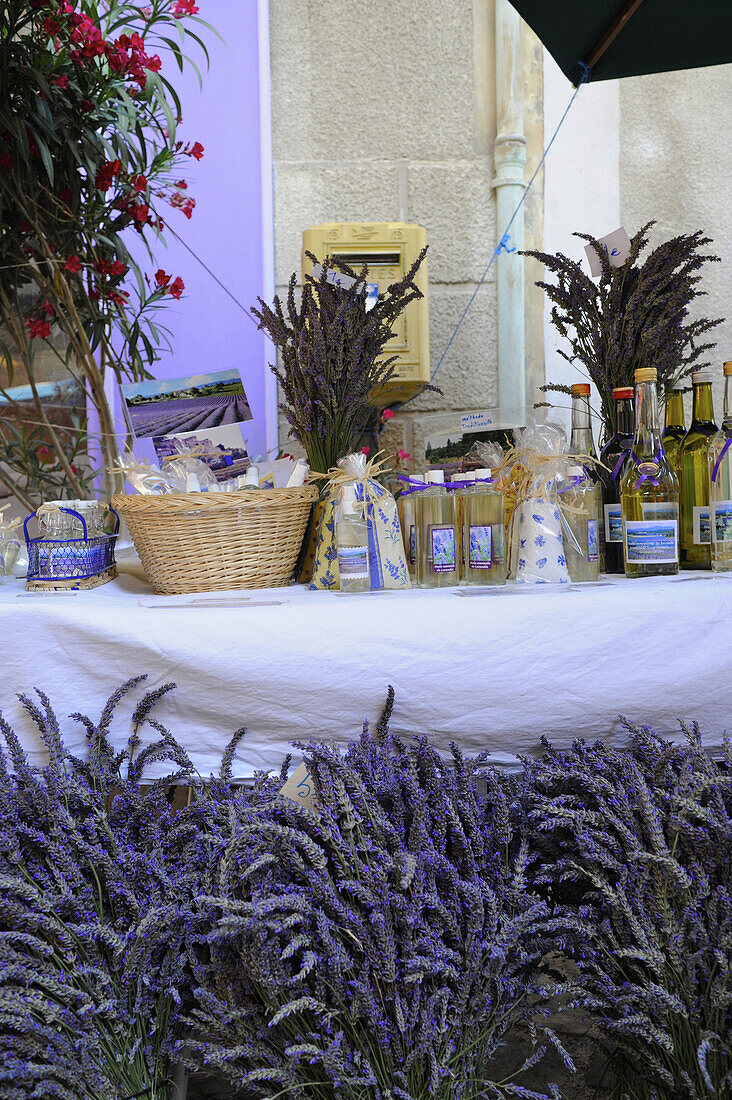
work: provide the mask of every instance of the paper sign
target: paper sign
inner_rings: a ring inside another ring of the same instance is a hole
[[[626,230],[622,227],[599,239],[598,243],[605,252],[612,268],[620,267],[628,260],[630,253],[630,240]],[[600,258],[596,249],[593,245],[586,245],[585,249],[588,259],[592,277],[602,275],[602,267]]]
[[[304,761],[287,780],[280,792],[282,796],[286,797],[312,811],[317,811],[318,804],[315,795],[315,785],[306,763]]]
[[[484,410],[479,412],[471,412],[461,417],[461,433],[464,434],[492,428],[494,424],[492,417]]]

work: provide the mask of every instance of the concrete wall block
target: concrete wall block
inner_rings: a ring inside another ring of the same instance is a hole
[[[287,283],[292,272],[301,270],[302,231],[311,226],[331,221],[383,221],[396,220],[398,212],[398,168],[392,164],[359,164],[352,165],[277,165],[275,176],[275,270],[277,284]]]
[[[496,236],[494,191],[491,185],[492,165],[491,159],[485,156],[471,160],[459,160],[409,164],[409,221],[423,226],[428,230],[430,280],[441,283],[478,282],[495,247]]]
[[[426,392],[411,402],[409,408],[416,413],[441,409],[470,409],[494,405],[497,400],[497,369],[495,336],[496,314],[495,287],[485,283],[480,289],[438,372],[435,382],[443,391],[443,395]],[[475,287],[448,288],[437,286],[430,288],[430,334],[432,370],[434,370]]]
[[[473,0],[398,0],[270,0],[272,78],[273,82],[274,156],[297,159],[348,158],[443,157],[453,155],[456,149],[475,149],[476,113],[473,49]]]

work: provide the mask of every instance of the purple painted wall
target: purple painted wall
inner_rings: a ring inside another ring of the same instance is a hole
[[[255,0],[220,0],[215,4],[199,2],[200,15],[213,25],[224,41],[203,33],[210,55],[210,68],[203,71],[203,88],[190,67],[180,74],[171,59],[166,59],[165,72],[180,95],[183,117],[177,136],[184,141],[200,141],[206,150],[202,161],[191,159],[183,174],[196,207],[189,221],[180,210],[169,209],[165,220],[228,289],[248,309],[260,295],[268,297],[266,256],[272,229],[266,225],[271,197],[263,196],[262,156],[270,157],[270,136],[262,132],[260,95],[269,96],[269,74],[260,74],[258,36],[258,18],[266,18],[266,4]],[[172,353],[165,353],[155,368],[155,376],[162,379],[233,368],[240,370],[255,420],[243,426],[251,455],[266,452],[267,351],[263,335],[187,250],[169,232],[166,248],[159,246],[155,259],[171,276],[182,276],[186,289],[180,301],[171,300],[159,317],[171,332]],[[140,457],[155,459],[151,443],[143,440],[134,447]],[[192,42],[189,53],[197,63],[202,53]],[[268,101],[263,116],[270,119]],[[265,165],[265,187],[270,165]]]

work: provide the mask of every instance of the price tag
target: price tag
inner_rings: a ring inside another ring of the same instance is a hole
[[[312,811],[317,811],[318,803],[315,794],[315,786],[314,781],[305,762],[303,762],[287,780],[280,792],[282,796],[286,797]]]
[[[630,256],[630,239],[625,229],[621,227],[611,233],[599,239],[597,243],[605,253],[611,266],[616,268],[624,265]],[[590,267],[591,275],[594,277],[602,275],[602,264],[596,248],[592,245],[586,245],[585,249]]]

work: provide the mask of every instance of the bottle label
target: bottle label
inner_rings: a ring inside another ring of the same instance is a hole
[[[717,501],[714,505],[714,533],[716,542],[732,543],[732,501]]]
[[[496,565],[502,565],[505,560],[505,528],[503,523],[499,523],[492,528],[492,536],[493,544],[492,548],[493,560]]]
[[[678,523],[676,519],[646,519],[639,521],[625,521],[625,555],[627,564],[670,564],[678,562]]]
[[[599,561],[599,538],[598,529],[599,525],[597,520],[587,520],[587,561],[593,563]]]
[[[456,572],[456,539],[454,526],[445,526],[431,525],[430,532],[432,554],[431,555],[431,569],[433,573],[449,573]]]
[[[622,543],[623,539],[622,532],[622,513],[621,504],[604,504],[605,524],[605,539],[607,543]]]
[[[693,511],[693,542],[696,544],[710,544],[711,539],[709,506],[694,506]]]
[[[355,579],[369,578],[368,553],[367,547],[338,547],[338,563],[340,576]]]
[[[409,532],[409,564],[414,567],[416,560],[416,529],[414,524],[411,524]]]
[[[490,570],[492,566],[492,525],[469,525],[469,568]]]

